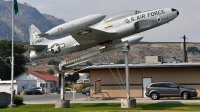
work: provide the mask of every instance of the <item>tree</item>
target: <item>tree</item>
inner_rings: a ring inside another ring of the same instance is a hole
[[[1,40],[0,43],[0,57],[3,59],[0,59],[0,79],[5,80],[10,80],[11,78],[11,61],[12,43],[9,41],[5,40]],[[15,76],[25,71],[25,65],[23,53],[25,52],[24,46],[22,45],[18,45],[14,44],[14,76]],[[9,66],[7,65],[8,63],[9,65]]]
[[[47,72],[53,75],[55,74],[55,71],[54,70],[50,68],[50,69],[47,70]]]
[[[52,59],[48,61],[48,65],[54,65],[58,66],[59,65],[59,61],[56,61]]]
[[[118,60],[116,64],[125,64],[125,60],[123,59],[119,59],[121,60]]]
[[[25,63],[30,63],[30,61],[28,57],[24,57]]]
[[[79,75],[80,74],[76,72],[71,75],[67,75],[65,78],[66,81],[75,82],[80,78]]]
[[[75,72],[73,74],[73,81],[76,82],[80,77],[79,78],[79,73]]]

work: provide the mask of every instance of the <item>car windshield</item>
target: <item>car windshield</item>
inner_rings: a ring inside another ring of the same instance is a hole
[[[185,87],[180,85],[181,84],[174,83],[177,85],[182,88],[186,88]]]

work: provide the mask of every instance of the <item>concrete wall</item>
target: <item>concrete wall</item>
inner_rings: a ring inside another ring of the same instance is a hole
[[[4,92],[0,92],[0,106],[6,106],[10,104],[10,100],[11,96],[9,93]]]
[[[0,92],[4,92],[8,93],[12,92],[10,91],[11,89],[11,80],[6,80],[4,81],[0,81]],[[17,93],[17,88],[18,90],[17,85],[17,83],[14,79],[13,83],[13,87],[16,91]]]

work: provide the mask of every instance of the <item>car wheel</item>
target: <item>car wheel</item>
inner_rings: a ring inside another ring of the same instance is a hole
[[[158,100],[159,98],[159,97],[158,93],[154,92],[152,93],[151,94],[151,99],[154,100]]]
[[[182,94],[182,98],[185,99],[185,100],[190,98],[190,96],[188,92],[183,92]]]
[[[90,93],[88,92],[85,93],[86,96],[90,96]]]

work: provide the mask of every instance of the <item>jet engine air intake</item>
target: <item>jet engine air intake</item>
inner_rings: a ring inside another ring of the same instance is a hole
[[[175,9],[172,8],[172,10],[171,8],[172,12],[177,11],[177,17],[179,15],[179,11]]]

